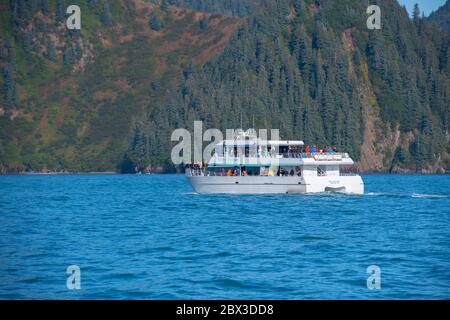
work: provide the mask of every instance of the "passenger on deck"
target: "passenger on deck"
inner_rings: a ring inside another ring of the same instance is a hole
[[[232,174],[231,170],[230,168],[227,172],[227,176],[231,176]]]
[[[291,146],[289,152],[290,150],[290,157],[291,157],[295,158],[296,156],[296,150],[294,146]]]
[[[294,157],[293,156],[292,148],[289,148],[288,151],[288,158]]]
[[[238,176],[237,170],[235,169],[234,168],[233,175],[234,176]]]
[[[264,148],[264,156],[267,157],[269,156],[269,153],[267,148],[268,147]]]
[[[309,145],[307,145],[305,149],[305,151],[308,155],[311,151],[311,150]]]
[[[310,152],[311,154],[315,154],[316,152],[316,148],[314,145],[312,148],[311,146]]]

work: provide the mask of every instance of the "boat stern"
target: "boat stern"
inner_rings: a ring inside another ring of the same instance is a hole
[[[354,194],[364,194],[364,183],[360,175],[352,175],[350,176],[340,176],[326,177],[305,178],[306,192],[316,193],[325,192],[340,192]]]

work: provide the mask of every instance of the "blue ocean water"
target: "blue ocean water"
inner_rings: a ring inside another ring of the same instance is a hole
[[[450,298],[450,175],[367,175],[363,177],[366,187],[366,195],[323,194],[317,195],[196,195],[183,175],[31,175],[27,176],[0,176],[0,298],[7,299],[298,299],[422,299]],[[81,272],[81,290],[69,290],[66,285],[68,265],[79,265]],[[381,268],[381,289],[368,290],[366,269],[371,264]]]

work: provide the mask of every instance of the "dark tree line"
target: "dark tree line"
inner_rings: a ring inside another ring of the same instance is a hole
[[[184,7],[199,11],[215,13],[219,13],[232,16],[246,16],[252,13],[255,8],[255,4],[259,1],[251,0],[184,0],[148,0],[151,2],[160,4],[162,8],[164,8],[170,5],[174,5],[180,7]]]
[[[192,71],[189,63],[180,78],[180,84],[167,95],[167,100],[151,110],[146,120],[133,130],[130,152],[138,163],[169,162],[170,145],[165,141],[173,128],[192,126],[194,120],[203,119],[205,126],[223,129],[239,127],[241,113],[246,127],[251,126],[254,118],[259,128],[279,128],[283,137],[290,138],[300,137],[310,144],[333,145],[350,152],[358,161],[363,140],[364,126],[363,105],[365,97],[361,97],[358,88],[364,77],[363,65],[368,64],[369,79],[376,96],[375,106],[380,109],[383,121],[405,133],[413,132],[415,139],[408,144],[399,147],[395,155],[396,165],[420,168],[436,161],[448,151],[447,133],[449,126],[450,85],[448,68],[449,36],[436,33],[436,29],[417,13],[410,19],[405,11],[394,1],[378,2],[384,13],[382,30],[369,32],[366,27],[365,5],[349,1],[335,1],[279,0],[260,4],[244,26],[238,30],[222,54],[199,69]],[[354,51],[350,53],[344,47],[342,35],[345,30],[352,30]],[[208,1],[195,1],[196,6],[207,6],[208,11],[215,11]],[[181,1],[169,1],[169,3],[194,7],[194,5]],[[318,9],[314,16],[310,12],[311,5]],[[223,7],[220,12],[227,13]]]
[[[0,62],[3,62],[4,92],[4,101],[5,111],[9,111],[11,108],[19,103],[19,96],[16,79],[16,62],[14,50],[14,45],[13,40],[9,40],[1,50],[2,52],[0,59]],[[2,44],[0,42],[0,47]]]

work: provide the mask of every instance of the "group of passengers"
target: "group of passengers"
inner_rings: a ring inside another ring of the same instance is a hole
[[[319,154],[328,154],[330,155],[336,153],[336,147],[331,147],[317,148],[317,146],[311,146],[307,145],[307,146],[303,148],[304,147],[297,148],[294,146],[290,146],[287,153],[287,157],[294,158],[305,158],[312,157],[312,155]]]
[[[301,176],[301,171],[297,166],[298,172],[294,171],[294,168],[288,169],[282,168],[284,167],[279,167],[277,171],[275,172],[276,171],[271,168],[267,171],[261,173],[262,176],[295,176],[293,175]]]
[[[240,170],[236,168],[232,170],[230,169],[229,168],[226,174],[228,176],[240,176]]]
[[[226,169],[224,168],[217,172],[208,172],[207,175],[228,176],[228,177],[235,176],[233,177],[240,176],[249,176],[254,175],[259,176],[257,175],[264,176],[292,176],[296,175],[301,176],[301,170],[297,167],[295,172],[294,169],[288,170],[282,167],[278,167],[278,170],[269,167],[265,168],[261,168],[261,172],[256,173],[248,172],[245,167],[239,168],[241,167],[234,167],[233,169],[231,168]]]
[[[187,164],[186,167],[187,170],[190,170],[191,175],[198,176],[202,176],[204,171],[204,167],[205,169],[207,166],[203,160],[199,162],[192,164]]]
[[[327,147],[319,148],[316,146],[311,146],[307,145],[306,147],[300,146],[279,147],[279,152],[275,153],[275,148],[269,147],[270,148],[258,146],[258,157],[273,157],[277,154],[281,154],[285,157],[292,158],[309,158],[316,154],[325,154],[330,155],[336,153],[336,147]]]
[[[249,176],[248,172],[244,169],[241,170],[241,169],[237,167],[233,169],[234,170],[228,169],[226,172],[226,176]],[[222,175],[224,176],[225,174],[225,169],[222,169],[221,174]]]

